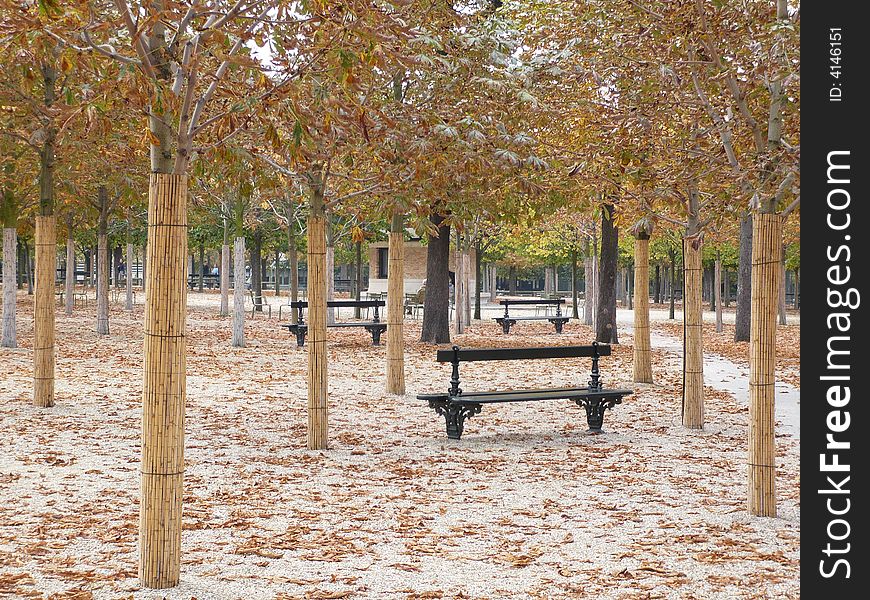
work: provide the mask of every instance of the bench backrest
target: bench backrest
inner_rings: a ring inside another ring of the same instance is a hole
[[[593,357],[607,356],[611,354],[611,345],[594,342],[592,345],[580,346],[534,347],[510,348],[485,348],[463,349],[456,346],[448,350],[438,350],[436,360],[440,362],[465,362],[499,360],[524,360],[587,357]]]
[[[522,299],[520,300],[506,299],[499,301],[499,304],[507,306],[508,305],[556,305],[565,304],[565,298],[554,298],[552,299]]]
[[[385,307],[387,302],[380,300],[367,300],[363,301],[349,300],[336,300],[327,302],[327,307],[357,307],[364,308]],[[308,301],[293,301],[288,304],[293,308],[308,308]]]

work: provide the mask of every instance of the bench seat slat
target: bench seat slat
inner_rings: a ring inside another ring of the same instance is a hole
[[[539,320],[560,319],[566,321],[566,322],[572,318],[567,316],[561,315],[542,315],[540,316],[508,317],[508,319],[513,321],[532,320]],[[502,316],[503,317],[494,317],[493,319],[500,322],[506,318]]]
[[[503,394],[522,394],[535,393],[542,390],[528,389],[521,390],[508,390],[496,391],[472,392],[462,393],[463,398],[465,395],[473,396],[502,395]],[[421,394],[417,395],[417,399],[423,400],[436,399],[447,399],[450,395],[446,393],[434,393],[432,394]],[[571,387],[569,388],[553,388],[548,391],[556,392],[567,392],[587,390],[587,387]]]
[[[447,394],[439,395],[419,395],[418,399],[444,398],[455,404],[479,404],[517,402],[544,400],[564,399],[626,396],[632,394],[632,390],[620,389],[605,389],[592,391],[587,388],[555,388],[551,389],[529,390],[511,393],[500,392],[466,393],[450,399]]]

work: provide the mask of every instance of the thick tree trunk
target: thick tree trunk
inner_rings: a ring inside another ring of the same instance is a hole
[[[702,317],[703,310],[702,289],[701,243],[699,236],[695,236],[684,239],[684,275],[683,298],[684,328],[684,380],[682,422],[686,428],[701,429],[704,425],[703,354]]]
[[[508,272],[508,296],[516,296],[517,292],[517,275],[516,268],[514,265],[510,265]]]
[[[751,308],[752,322],[750,340],[750,369],[748,485],[748,508],[750,513],[757,516],[776,516],[775,470],[776,466],[775,425],[776,300],[781,284],[780,262],[782,258],[781,244],[783,220],[779,214],[756,213],[753,218],[751,289]]]
[[[96,332],[101,335],[109,334],[108,294],[109,282],[108,240],[103,226],[101,223],[98,238],[98,251],[97,266],[98,270],[97,281],[97,292],[96,299],[97,315]]]
[[[142,585],[149,587],[172,587],[178,583],[180,568],[184,458],[184,422],[186,391],[186,319],[187,283],[185,259],[187,252],[187,176],[153,173],[150,177],[148,219],[149,234],[147,251],[150,268],[144,320],[144,377],[142,411],[140,530],[139,578]]]
[[[7,227],[4,222],[3,235],[3,307],[2,338],[0,344],[4,347],[17,348],[16,333],[16,319],[17,307],[16,303],[17,283],[17,231],[15,227]]]
[[[634,267],[635,271],[634,304],[634,329],[633,372],[635,382],[646,383],[652,383],[653,379],[651,363],[651,352],[649,318],[649,236],[639,236],[635,241]]]
[[[421,338],[421,342],[435,344],[450,343],[449,312],[449,271],[450,229],[449,225],[443,225],[444,217],[433,213],[429,220],[438,228],[438,236],[429,236],[429,242],[427,248],[427,270],[426,289]]]
[[[751,321],[751,268],[753,219],[753,215],[747,215],[740,223],[739,253],[737,287],[735,327],[735,341],[749,341]]]
[[[36,235],[35,239],[36,261],[36,276],[34,314],[34,405],[38,407],[52,407],[55,402],[55,330],[54,326],[55,310],[54,286],[56,262],[56,233],[54,216],[41,215],[36,217]]]
[[[314,171],[308,222],[308,330],[308,448],[314,450],[328,448],[328,406],[327,339],[326,305],[327,301],[326,229],[327,225],[324,213],[323,186],[319,171]]]
[[[721,293],[722,285],[721,277],[722,271],[722,264],[720,259],[716,259],[714,266],[714,294],[716,329],[717,334],[723,332],[723,314]]]
[[[387,331],[387,367],[386,390],[388,394],[405,395],[404,354],[403,323],[404,315],[404,223],[402,214],[394,214],[392,218],[388,250],[388,273],[387,316],[388,320]]]
[[[616,285],[618,250],[618,230],[613,223],[614,206],[609,204],[602,207],[601,233],[601,250],[597,292],[596,340],[603,343],[618,343],[616,320]]]
[[[232,346],[237,347],[245,347],[244,329],[245,309],[245,239],[244,235],[239,235],[240,231],[234,241],[234,279],[233,302]]]

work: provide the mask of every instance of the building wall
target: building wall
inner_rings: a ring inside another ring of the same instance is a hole
[[[416,293],[425,282],[426,276],[427,248],[420,241],[405,241],[404,281],[405,293],[411,294]],[[378,262],[379,248],[388,248],[388,242],[376,242],[369,245],[369,266],[368,291],[373,293],[386,292],[387,288],[387,278],[378,278]],[[456,252],[451,250],[449,265],[449,270],[454,273],[456,269]],[[472,248],[471,254],[471,268],[474,268],[475,253]],[[475,280],[472,271],[471,282],[471,289],[474,290]]]

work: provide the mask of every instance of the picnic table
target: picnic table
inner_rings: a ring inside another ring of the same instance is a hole
[[[354,321],[336,322],[326,326],[340,328],[363,327],[372,335],[372,345],[379,346],[381,334],[386,330],[387,324],[380,321],[379,308],[387,306],[384,300],[335,300],[326,302],[327,307],[339,308],[344,307],[373,308],[373,321]],[[297,338],[297,346],[303,347],[309,326],[304,321],[303,311],[308,308],[308,301],[295,301],[289,303],[291,310],[297,310],[297,323],[284,323],[280,326],[287,328],[289,332],[295,334]]]
[[[494,319],[502,328],[504,334],[509,334],[512,326],[518,321],[541,320],[546,320],[554,324],[556,333],[561,333],[565,323],[569,321],[571,317],[563,316],[561,311],[561,307],[565,302],[565,298],[537,299],[503,299],[498,303],[506,308],[503,317],[495,317]],[[528,316],[522,317],[512,316],[508,313],[510,305],[519,306],[556,306],[556,315]]]

